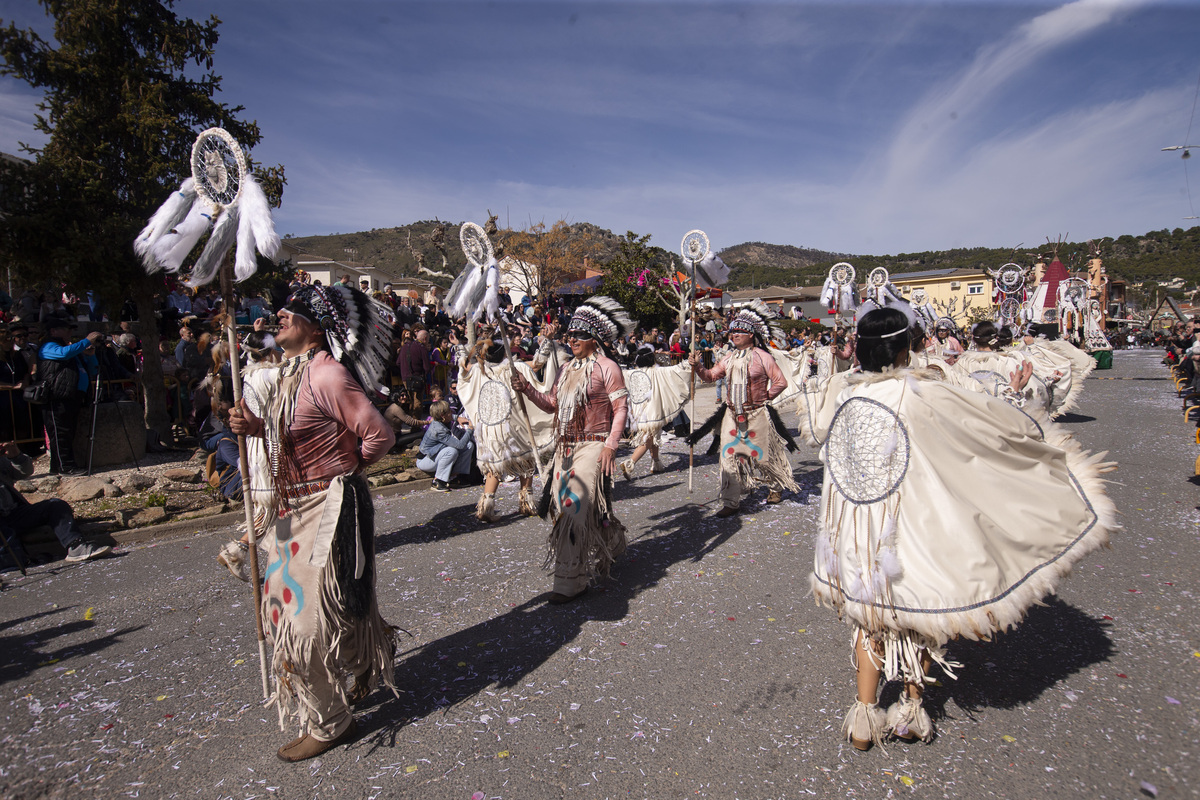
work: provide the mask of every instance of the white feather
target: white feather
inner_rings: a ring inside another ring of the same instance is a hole
[[[468,263],[462,272],[452,285],[447,295],[446,306],[449,314],[453,319],[465,316],[476,308],[481,300],[484,288],[484,272]]]
[[[235,260],[235,276],[237,281],[243,281],[255,273],[257,268],[257,260],[255,256],[255,239],[252,222],[247,214],[239,214],[239,221],[237,235],[237,246]]]
[[[281,244],[280,238],[276,232],[268,200],[260,185],[251,175],[247,174],[244,181],[238,203],[241,215],[246,218],[252,227],[256,249],[267,258],[273,258],[277,253]]]
[[[820,302],[828,309],[832,309],[834,305],[834,301],[837,288],[836,284],[831,277],[827,277],[823,285],[820,297]]]
[[[486,319],[490,322],[495,321],[499,314],[499,294],[498,290],[499,276],[499,268],[496,259],[491,258],[485,268],[485,290],[482,300],[473,316],[473,320],[477,320],[481,315],[486,314]]]
[[[169,232],[160,237],[151,248],[152,256],[159,267],[170,272],[177,272],[181,267],[185,259],[212,223],[211,208],[206,201],[197,199],[182,222]]]
[[[158,272],[161,268],[150,254],[151,249],[158,240],[178,225],[186,216],[197,195],[194,186],[194,180],[190,177],[183,181],[178,190],[172,193],[149,220],[135,241],[134,246],[135,253],[139,256],[148,272]]]
[[[715,254],[710,251],[697,265],[697,282],[700,287],[709,288],[721,286],[727,282],[730,274],[730,268]]]
[[[898,580],[904,574],[897,554],[895,550],[890,547],[881,551],[880,556],[880,566],[887,579],[891,582]]]
[[[898,446],[898,432],[894,427],[888,439],[883,448],[882,453],[883,457],[889,457],[894,454]]]
[[[238,229],[238,206],[230,206],[223,210],[218,216],[214,224],[213,229],[203,250],[192,268],[191,274],[186,282],[189,287],[194,288],[208,284],[216,277],[223,261],[236,240]]]

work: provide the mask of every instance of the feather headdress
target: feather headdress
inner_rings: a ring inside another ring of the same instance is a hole
[[[754,334],[759,345],[764,348],[772,341],[779,343],[784,342],[784,333],[778,322],[778,316],[760,299],[755,299],[747,306],[742,307],[729,323],[729,331],[734,332],[749,332]]]
[[[589,334],[606,346],[610,347],[614,345],[616,340],[632,333],[634,329],[634,323],[622,305],[610,297],[602,295],[590,297],[577,308],[568,325],[567,332],[577,332]]]
[[[388,307],[359,290],[338,284],[329,287],[305,286],[291,296],[286,307],[289,312],[304,316],[324,331],[330,351],[334,358],[347,368],[363,388],[369,392],[379,390],[381,379],[386,372],[395,317]]]

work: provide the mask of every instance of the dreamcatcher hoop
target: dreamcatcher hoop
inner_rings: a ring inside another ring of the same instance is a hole
[[[626,377],[626,385],[629,395],[629,402],[635,406],[641,406],[651,398],[653,388],[651,379],[645,369],[637,369],[627,372]]]
[[[986,391],[994,396],[1000,396],[1005,388],[1009,386],[1009,380],[997,372],[990,370],[977,370],[969,374],[972,378],[982,384]]]
[[[193,145],[191,156],[191,171],[197,194],[215,208],[220,209],[233,204],[239,197],[248,169],[245,156],[239,143],[224,129],[216,127],[200,132]]]
[[[1025,274],[1023,268],[1014,263],[1008,263],[1001,266],[996,273],[995,281],[998,289],[1006,294],[1012,294],[1018,292],[1023,288],[1025,280]]]
[[[479,393],[478,410],[479,423],[486,425],[501,425],[509,419],[512,406],[512,398],[507,386],[503,382],[488,379],[482,386]]]
[[[1021,306],[1020,302],[1014,298],[1010,297],[1002,301],[999,307],[1002,320],[1010,322],[1016,320],[1020,312]]]
[[[928,296],[926,290],[923,288],[917,288],[913,290],[912,297],[912,305],[922,306],[926,304],[928,300]]]
[[[1079,305],[1084,298],[1084,295],[1086,283],[1080,279],[1070,279],[1060,284],[1060,301],[1068,301],[1075,305]]]
[[[460,243],[465,256],[470,264],[477,268],[482,268],[494,258],[494,248],[489,238],[483,228],[474,222],[464,222],[460,229]]]
[[[685,260],[695,263],[704,259],[710,251],[710,242],[704,231],[697,229],[692,229],[685,234],[681,242],[680,253]]]
[[[856,272],[854,266],[847,262],[840,262],[835,264],[830,268],[829,277],[836,285],[843,287],[853,284],[856,278]]]
[[[875,287],[881,287],[886,286],[889,281],[889,274],[885,267],[876,267],[869,273],[868,282]]]
[[[884,500],[898,490],[907,472],[910,450],[909,435],[899,416],[888,406],[870,398],[852,397],[844,403],[834,416],[826,443],[827,453],[826,461],[831,479],[843,496],[856,505],[872,504]]]

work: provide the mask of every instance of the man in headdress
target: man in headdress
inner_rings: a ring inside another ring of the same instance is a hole
[[[798,491],[786,450],[795,450],[795,445],[774,408],[768,403],[786,389],[787,378],[767,348],[772,339],[783,341],[782,332],[774,321],[776,315],[757,299],[733,317],[729,325],[729,337],[733,350],[710,369],[704,368],[699,352],[689,358],[699,380],[710,382],[725,376],[727,384],[727,402],[700,428],[687,438],[689,444],[699,441],[719,424],[722,509],[715,516],[723,518],[737,514],[743,494],[753,492],[762,480],[770,487],[767,503],[781,502],[783,490]]]
[[[619,365],[612,358],[611,349],[618,339],[632,331],[633,325],[623,306],[606,296],[595,296],[587,300],[574,313],[567,327],[567,338],[573,356],[548,394],[535,390],[519,372],[512,375],[512,386],[545,412],[555,414],[556,447],[553,467],[542,502],[542,517],[549,513],[551,501],[556,515],[550,535],[546,566],[554,565],[554,586],[548,602],[561,605],[585,594],[591,577],[607,575],[613,561],[625,551],[627,544],[624,525],[613,514],[611,488],[617,448],[625,428],[628,394]]]
[[[264,437],[275,489],[265,515],[274,521],[274,536],[267,539],[270,560],[264,576],[262,614],[274,645],[273,668],[277,683],[274,699],[281,715],[294,708],[303,734],[277,752],[282,761],[302,761],[355,738],[356,729],[350,706],[364,699],[379,681],[393,689],[393,628],[380,617],[375,592],[373,503],[361,471],[387,453],[394,441],[394,433],[363,390],[374,385],[383,372],[391,317],[387,308],[350,287],[302,287],[279,313],[280,329],[274,340],[285,356],[262,402],[263,418],[254,415],[244,400],[230,417],[233,433]],[[352,675],[355,687],[347,693],[343,681]]]

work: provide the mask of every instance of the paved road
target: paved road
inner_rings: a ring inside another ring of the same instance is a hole
[[[1194,797],[1200,789],[1200,627],[1197,610],[1197,488],[1187,481],[1196,454],[1155,353],[1118,353],[1109,380],[1089,380],[1080,412],[1066,423],[1090,449],[1108,449],[1121,465],[1111,489],[1126,524],[1113,549],[1086,559],[1058,596],[1032,611],[1022,627],[990,644],[954,643],[950,654],[967,666],[928,695],[940,734],[932,744],[856,753],[836,735],[853,695],[847,628],[806,596],[821,472],[813,452],[794,457],[803,492],[775,508],[756,502],[740,520],[720,521],[698,503],[716,496],[713,462],[702,459],[693,498],[686,491],[686,451],[676,441],[665,448],[673,472],[618,484],[618,509],[633,533],[632,547],[602,591],[566,609],[545,605],[544,522],[515,517],[515,486],[501,489],[502,523],[489,527],[472,520],[473,490],[440,495],[425,491],[379,501],[379,595],[385,617],[411,631],[398,661],[399,698],[377,692],[360,718],[361,740],[307,764],[284,765],[273,751],[295,734],[281,732],[273,710],[261,708],[249,592],[214,564],[216,548],[229,534],[194,536],[130,548],[108,561],[37,568],[28,578],[6,574],[0,603],[0,797],[301,797],[540,798],[1061,797],[1128,798],[1147,795],[1143,780],[1162,797]]]

